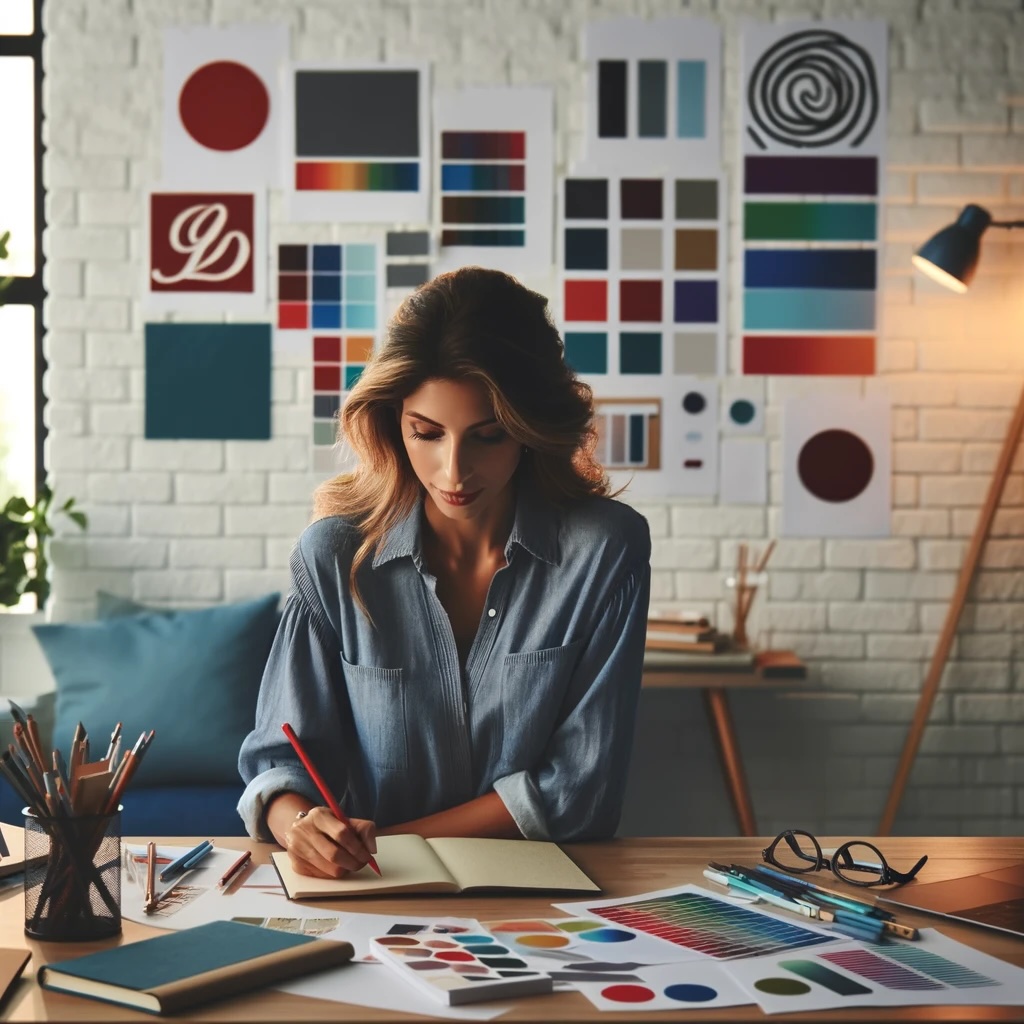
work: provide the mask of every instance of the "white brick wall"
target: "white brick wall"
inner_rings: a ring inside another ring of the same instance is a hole
[[[637,503],[653,526],[655,596],[702,607],[728,624],[725,576],[741,540],[760,545],[777,530],[780,487],[779,404],[789,395],[821,390],[890,395],[894,404],[894,537],[877,541],[781,540],[752,619],[763,641],[796,648],[810,662],[818,689],[810,693],[736,693],[733,704],[763,831],[799,824],[833,832],[870,832],[877,823],[910,717],[1024,372],[1024,238],[990,230],[974,290],[954,298],[911,272],[910,251],[971,200],[1002,218],[1024,218],[1024,11],[1019,0],[647,0],[392,0],[386,5],[334,0],[55,0],[46,6],[48,236],[48,458],[59,493],[79,497],[91,518],[90,531],[55,543],[54,616],[87,618],[97,586],[156,603],[187,605],[240,598],[286,585],[288,551],[307,517],[312,486],[304,431],[309,373],[288,366],[274,369],[274,439],[268,443],[150,442],[142,437],[143,352],[139,281],[142,197],[159,170],[161,29],[166,25],[283,20],[289,24],[296,58],[431,59],[437,85],[551,81],[557,88],[560,172],[579,154],[584,83],[577,39],[584,18],[620,14],[711,13],[725,26],[724,156],[735,201],[739,17],[859,16],[888,18],[891,30],[888,204],[879,377],[865,381],[768,380],[772,504],[765,510],[670,501]],[[993,533],[898,822],[899,831],[925,833],[1018,832],[1024,803],[1024,480],[1021,453]],[[691,694],[646,696],[626,830],[706,834],[734,828],[711,758],[701,707]],[[47,684],[37,661],[22,671],[9,632],[0,636],[0,692],[23,693]],[[683,783],[677,803],[657,816],[643,800],[647,778],[667,758]],[[292,227],[290,237],[340,238],[338,226]],[[738,259],[734,250],[730,332],[739,324]]]

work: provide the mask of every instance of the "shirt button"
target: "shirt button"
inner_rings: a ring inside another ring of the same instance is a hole
[[[494,608],[490,608],[487,613],[489,618],[492,618],[496,616],[496,611]]]

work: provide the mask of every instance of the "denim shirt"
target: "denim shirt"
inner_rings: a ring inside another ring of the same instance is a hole
[[[449,621],[423,557],[423,504],[387,535],[358,571],[359,587],[376,629],[353,601],[348,583],[351,559],[360,542],[359,530],[339,516],[313,522],[302,534],[291,556],[292,587],[262,680],[254,729],[240,747],[239,770],[247,786],[237,807],[252,838],[273,840],[264,820],[269,799],[284,790],[304,794],[317,805],[323,802],[280,728],[289,721],[347,814],[387,826],[441,811],[496,790],[525,838],[561,841],[610,837],[620,818],[641,680],[650,580],[650,534],[645,518],[613,499],[591,498],[558,508],[525,483],[518,491],[514,524],[505,549],[506,564],[492,579],[478,630],[463,668]]]

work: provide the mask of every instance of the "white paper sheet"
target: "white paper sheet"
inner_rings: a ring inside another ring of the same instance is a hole
[[[714,21],[692,17],[676,17],[656,19],[620,18],[591,22],[584,28],[583,47],[587,65],[587,99],[586,160],[602,166],[654,172],[686,167],[688,171],[717,169],[720,162],[721,81],[721,27]],[[624,137],[602,136],[599,125],[598,61],[625,61],[627,65],[626,130]],[[659,136],[646,135],[641,120],[645,99],[654,99],[640,89],[641,61],[664,62],[665,68],[664,93],[659,97],[664,106],[665,131]],[[692,105],[696,94],[699,101],[689,127],[680,129],[680,111]],[[688,85],[677,64],[683,61],[698,80]]]
[[[1024,970],[950,940],[933,929],[924,929],[918,941],[893,940],[872,945],[847,941],[821,950],[801,950],[793,954],[730,962],[724,967],[740,987],[756,1001],[766,1014],[874,1006],[953,1005],[1021,1005],[1024,998]]]
[[[431,158],[428,98],[430,94],[429,64],[425,62],[378,64],[338,62],[304,62],[290,66],[283,75],[283,143],[281,150],[289,220],[296,221],[405,224],[429,221]],[[327,98],[300,110],[303,82],[320,81],[328,91],[331,83],[366,81],[353,77],[364,73],[381,76],[381,83],[393,74],[417,76],[415,94],[405,106],[378,109],[376,101],[379,85],[355,85],[340,103],[361,106],[368,124],[389,117],[399,120],[415,119],[416,151],[393,155],[386,131],[380,146],[373,143],[373,132],[365,133],[356,148],[330,131],[331,109],[336,103]],[[371,177],[393,165],[415,166],[416,188],[375,187],[360,176],[358,185],[341,187],[336,179],[342,175],[343,168],[368,165],[375,169]],[[316,112],[327,129],[326,140],[314,154],[297,152],[297,127]],[[297,177],[306,165],[322,164],[326,185],[314,189],[297,187]]]
[[[453,269],[463,265],[479,265],[503,270],[512,274],[548,274],[552,263],[554,135],[553,93],[549,87],[486,87],[439,92],[434,99],[434,125],[438,183],[434,214],[441,241],[436,272]],[[512,201],[525,200],[525,222],[519,224],[478,221],[463,224],[445,219],[445,199],[457,198],[502,198]],[[526,137],[524,157],[469,154],[478,147],[470,145],[463,155],[445,154],[445,133],[459,134],[468,145],[484,133],[500,133],[505,138],[521,133]],[[517,229],[521,226],[524,236],[522,245],[445,245],[446,229]],[[483,182],[472,178],[486,173],[524,175],[523,188],[509,187],[510,182]]]
[[[166,184],[191,185],[205,189],[277,186],[282,184],[279,152],[283,144],[279,74],[288,56],[288,28],[284,25],[237,25],[223,28],[189,27],[164,29],[162,178]],[[217,149],[199,140],[212,138],[218,146],[234,145],[248,134],[220,130],[213,113],[237,124],[240,117],[257,134],[241,148]],[[221,71],[232,77],[233,89],[219,91],[237,97],[237,110],[216,105],[217,76]],[[202,123],[191,134],[182,118],[198,105],[198,116],[207,107]],[[264,99],[268,105],[262,129],[252,112]],[[196,92],[196,104],[189,104],[190,86]],[[206,84],[203,76],[213,76]]]
[[[785,403],[783,419],[783,502],[780,534],[791,537],[885,537],[890,531],[891,485],[891,407],[888,399],[877,397],[861,398],[837,394],[824,397],[799,397]]]
[[[763,380],[749,377],[727,377],[722,381],[721,423],[722,434],[729,435],[755,436],[765,434],[765,385]]]
[[[765,441],[753,438],[722,438],[721,449],[719,499],[724,504],[743,504],[764,506],[767,502],[767,445]]]
[[[591,983],[576,983],[574,987],[600,1010],[632,1013],[663,1010],[701,1010],[750,1004],[755,1001],[733,979],[725,965],[692,962],[639,968],[629,973],[635,980],[610,981]]]

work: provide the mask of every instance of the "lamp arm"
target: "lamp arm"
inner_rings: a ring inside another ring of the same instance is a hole
[[[990,226],[994,227],[1009,228],[1017,228],[1024,227],[1024,220],[1010,221],[993,221],[990,222]]]

